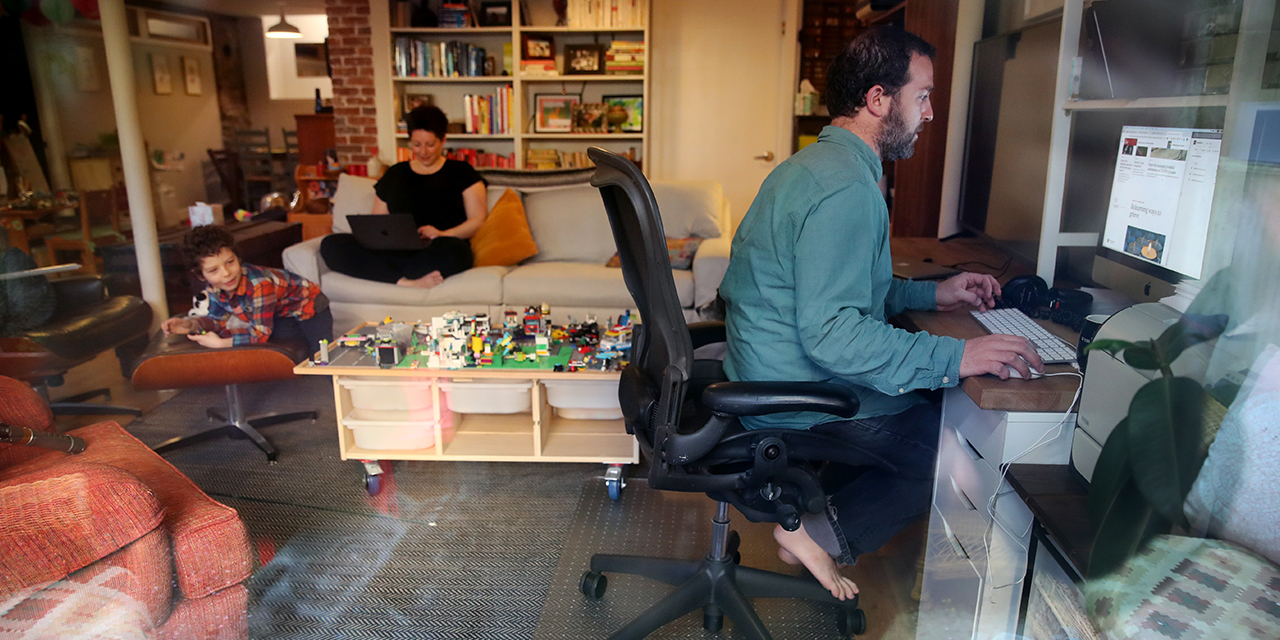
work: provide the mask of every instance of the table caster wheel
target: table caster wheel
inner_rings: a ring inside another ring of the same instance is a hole
[[[601,573],[588,570],[581,577],[579,586],[581,593],[589,599],[594,600],[600,600],[603,596],[607,587],[607,577]]]
[[[620,499],[621,491],[621,480],[606,480],[606,486],[607,492],[610,499],[616,501]]]
[[[862,610],[853,608],[841,608],[837,621],[837,627],[842,637],[847,637],[851,635],[860,635],[866,632],[867,625],[865,613]]]
[[[369,496],[375,496],[379,494],[381,490],[381,475],[366,475],[364,478],[364,484]]]

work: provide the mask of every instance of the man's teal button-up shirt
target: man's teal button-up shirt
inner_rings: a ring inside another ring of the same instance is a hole
[[[882,173],[880,159],[864,141],[846,129],[828,125],[816,141],[781,164],[768,176],[734,236],[729,268],[719,290],[728,307],[728,352],[724,367],[730,380],[833,381],[853,388],[862,402],[857,418],[896,414],[923,400],[911,391],[957,385],[964,341],[894,328],[885,319],[908,309],[936,309],[935,283],[896,280],[892,276],[888,209],[877,185]],[[842,418],[820,413],[789,413],[743,419],[749,428],[802,428]]]

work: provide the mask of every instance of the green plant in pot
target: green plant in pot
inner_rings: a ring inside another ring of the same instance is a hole
[[[1092,477],[1088,507],[1097,532],[1088,567],[1089,578],[1103,576],[1119,568],[1154,536],[1172,531],[1174,527],[1188,528],[1182,505],[1203,464],[1226,409],[1195,379],[1174,375],[1172,363],[1190,347],[1213,340],[1226,329],[1227,315],[1185,315],[1155,339],[1133,342],[1112,339],[1094,340],[1085,351],[1100,350],[1120,358],[1134,369],[1159,372],[1159,376],[1142,386],[1134,395],[1126,417],[1120,421],[1106,441]]]

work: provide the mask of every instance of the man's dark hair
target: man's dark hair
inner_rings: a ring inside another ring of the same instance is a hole
[[[439,139],[444,139],[448,126],[448,118],[440,108],[430,105],[422,105],[411,110],[405,116],[408,134],[412,135],[415,130],[423,130],[431,132]]]
[[[866,94],[876,85],[881,86],[886,94],[894,98],[910,80],[909,70],[911,60],[914,54],[935,58],[936,48],[921,38],[896,27],[884,26],[864,31],[849,42],[833,61],[827,73],[826,101],[831,117],[853,116],[859,108],[866,107]]]
[[[222,226],[214,225],[206,225],[191,229],[184,238],[183,251],[189,267],[198,275],[201,271],[201,260],[206,257],[218,255],[224,247],[236,252],[234,236]]]

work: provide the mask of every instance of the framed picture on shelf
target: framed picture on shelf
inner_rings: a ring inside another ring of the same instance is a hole
[[[414,93],[404,92],[403,99],[402,113],[406,114],[415,108],[421,106],[430,106],[434,105],[434,96],[430,94]]]
[[[566,44],[564,54],[564,74],[569,75],[598,74],[604,73],[605,48],[601,44],[585,44],[581,45]]]
[[[571,133],[604,133],[608,131],[608,122],[606,118],[607,105],[603,103],[578,103],[573,106],[573,112]]]
[[[522,60],[554,60],[554,46],[553,41],[549,36],[522,34]]]
[[[611,108],[621,105],[626,111],[627,119],[613,130],[630,133],[643,133],[643,97],[639,95],[604,95],[601,100]],[[612,115],[609,119],[610,125],[615,124]]]
[[[480,2],[478,20],[481,27],[491,27],[512,26],[511,13],[511,0],[485,0]]]
[[[572,122],[575,106],[581,102],[581,94],[535,94],[535,113],[534,133],[567,133],[572,131]]]

